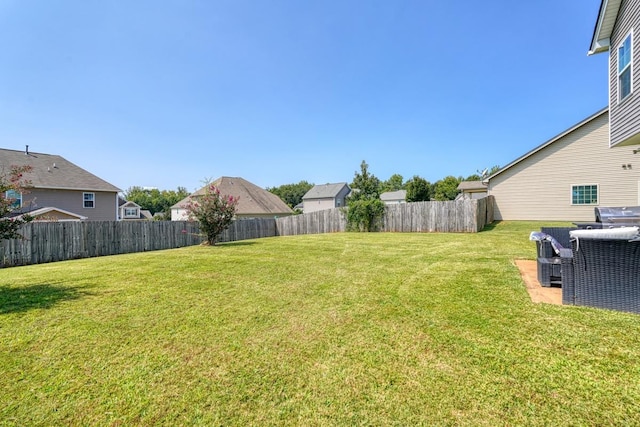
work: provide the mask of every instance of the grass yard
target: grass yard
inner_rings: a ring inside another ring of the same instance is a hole
[[[476,234],[331,234],[273,238],[155,252],[89,259],[0,270],[0,425],[447,425],[640,425],[640,316],[597,309],[531,303],[513,259],[534,259],[535,246],[527,237],[541,223],[503,222]]]

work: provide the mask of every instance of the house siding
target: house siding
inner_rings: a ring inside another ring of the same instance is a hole
[[[87,191],[44,189],[31,189],[28,194],[23,195],[23,206],[27,207],[30,203],[33,207],[54,207],[80,215],[87,217],[87,220],[102,221],[113,221],[117,220],[117,193],[113,192]],[[84,208],[83,203],[83,193],[90,192],[95,193],[95,208]]]
[[[611,148],[607,144],[609,129],[608,123],[609,113],[603,113],[534,153],[490,179],[488,192],[495,197],[495,220],[547,220],[570,221],[595,221],[594,206],[621,206],[638,205],[640,173],[640,164],[637,155],[632,154],[632,149],[623,147]],[[599,199],[598,205],[586,205],[580,206],[571,204],[571,185],[598,185]],[[632,164],[631,169],[622,169],[623,165]]]
[[[334,197],[310,198],[303,198],[303,209],[304,213],[308,213],[323,210],[337,208],[346,206],[346,199],[351,190],[347,185],[343,186]]]
[[[322,210],[331,209],[337,207],[337,201],[333,198],[326,198],[322,199],[310,199],[304,200],[304,213],[308,213]],[[344,204],[340,205],[344,207]],[[344,197],[342,200],[344,201]]]
[[[611,146],[620,145],[640,144],[640,2],[624,0],[621,5],[615,25],[611,35],[610,48],[609,70],[610,86],[609,97],[611,127],[610,142]],[[633,28],[632,63],[632,92],[623,102],[618,102],[618,46],[630,32]]]

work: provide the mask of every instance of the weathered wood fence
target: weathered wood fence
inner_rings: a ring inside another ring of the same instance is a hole
[[[489,223],[493,222],[493,195],[480,199],[469,199],[454,201],[440,201],[405,203],[387,206],[384,214],[382,232],[477,232],[481,230]],[[276,227],[278,235],[282,236],[289,235],[341,232],[346,230],[346,220],[341,209],[330,209],[296,216],[284,217],[276,219]]]
[[[21,230],[24,240],[5,240],[0,242],[0,267],[34,264],[91,257],[176,248],[199,244],[203,241],[197,222],[175,221],[89,221],[85,222],[36,222],[25,225]],[[478,232],[487,224],[493,222],[493,196],[481,199],[446,202],[420,202],[387,206],[382,231],[393,232]],[[226,242],[258,238],[290,235],[341,232],[346,231],[346,220],[341,209],[332,209],[307,214],[280,218],[242,219],[235,221],[220,237],[219,242]]]

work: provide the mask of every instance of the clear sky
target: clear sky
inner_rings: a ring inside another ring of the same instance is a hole
[[[350,182],[363,159],[369,164],[369,171],[384,181],[397,172],[407,179],[416,174],[432,182],[449,175],[465,177],[493,165],[503,166],[607,105],[607,54],[587,55],[601,0],[474,1],[394,0],[118,0],[0,0],[0,147],[58,154],[124,190],[135,185],[171,190],[181,186],[191,191],[220,176],[240,176],[264,188],[306,180],[316,184]]]

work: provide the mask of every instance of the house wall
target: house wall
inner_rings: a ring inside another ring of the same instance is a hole
[[[608,113],[604,113],[531,155],[490,179],[488,192],[495,197],[495,220],[548,220],[571,221],[595,221],[594,206],[620,206],[639,205],[640,155],[633,155],[631,147],[608,147]],[[572,185],[599,185],[599,205],[571,205],[571,189]],[[631,169],[622,169],[623,164],[632,164]]]
[[[95,208],[84,208],[83,199],[83,194],[86,191],[72,190],[40,189],[30,189],[28,194],[23,194],[23,206],[27,206],[32,202],[35,207],[54,207],[87,217],[88,221],[97,220],[101,220],[113,221],[117,220],[117,193],[112,192],[87,191],[95,194]]]
[[[612,146],[618,144],[640,144],[640,1],[623,0],[618,15],[610,40],[610,50],[609,73],[610,83],[609,100],[611,120],[611,129],[610,142]],[[632,43],[632,93],[622,102],[618,102],[618,46],[626,37],[633,28]]]
[[[346,186],[340,190],[340,191],[335,199],[335,207],[337,208],[346,206],[347,202],[347,196],[351,193],[351,189]]]
[[[466,199],[481,199],[487,197],[487,191],[470,191],[466,190],[468,191],[462,191],[460,194],[459,198]]]
[[[322,199],[308,199],[304,200],[303,210],[305,214],[306,213],[314,212],[329,209],[335,208],[337,204],[335,198],[324,198]],[[344,206],[344,199],[343,197],[341,206]]]

